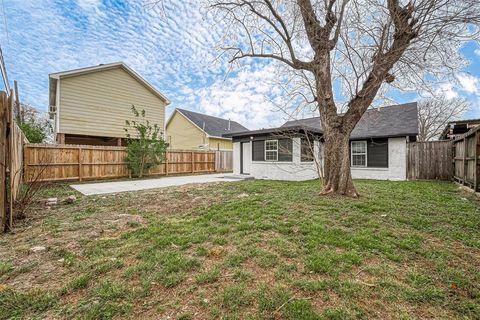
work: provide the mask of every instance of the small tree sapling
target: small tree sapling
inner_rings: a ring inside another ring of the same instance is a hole
[[[163,138],[163,135],[158,124],[152,124],[145,118],[145,110],[138,111],[134,105],[131,109],[136,120],[126,120],[127,127],[124,129],[128,140],[126,150],[127,154],[125,160],[129,169],[133,172],[134,175],[140,178],[147,174],[152,167],[160,164],[165,160],[166,152],[168,145]]]

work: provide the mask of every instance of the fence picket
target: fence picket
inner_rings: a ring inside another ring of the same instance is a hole
[[[409,180],[450,180],[453,178],[452,165],[452,141],[432,141],[428,142],[413,142],[407,144],[407,176]]]

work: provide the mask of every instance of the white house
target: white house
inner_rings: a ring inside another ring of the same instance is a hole
[[[286,122],[282,127],[240,132],[228,135],[233,139],[233,169],[235,174],[249,175],[259,179],[296,180],[305,180],[317,178],[322,164],[322,143],[323,131],[321,127],[319,117]],[[407,142],[416,140],[418,132],[417,103],[409,103],[386,107],[370,109],[365,113],[351,134],[350,157],[352,178],[359,179],[407,180]]]

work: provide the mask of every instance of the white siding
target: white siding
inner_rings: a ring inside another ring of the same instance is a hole
[[[301,162],[300,153],[300,138],[293,138],[293,156],[292,162],[278,162],[256,161],[249,160],[250,164],[250,175],[258,179],[287,180],[292,180],[292,181],[313,179],[318,177],[316,167],[314,162]],[[233,161],[234,169],[234,173],[236,174],[240,173],[240,143],[236,142],[235,141],[233,150],[234,162]],[[318,154],[319,146],[316,142],[315,149],[315,154]],[[251,149],[251,143],[249,143],[250,147]]]
[[[406,180],[407,162],[407,154],[406,137],[402,137],[398,138],[388,138],[388,168],[360,168],[356,167],[351,169],[352,177],[355,179],[367,179],[390,180]]]
[[[145,110],[147,119],[153,124],[158,124],[163,132],[164,126],[165,102],[119,66],[111,69],[102,70],[95,72],[68,77],[62,77],[59,81],[59,124],[58,133],[112,137],[125,137],[125,120],[134,119],[131,108],[134,104],[138,111]]]

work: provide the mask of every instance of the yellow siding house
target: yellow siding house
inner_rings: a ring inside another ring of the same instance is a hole
[[[173,112],[166,125],[167,139],[171,149],[198,150],[232,150],[232,140],[222,136],[226,134],[245,131],[249,130],[237,122],[177,108]]]
[[[54,121],[55,134],[57,143],[107,145],[124,145],[126,136],[125,129],[125,120],[130,120],[134,118],[131,110],[132,104],[139,110],[145,110],[146,118],[152,123],[158,124],[163,131],[165,122],[165,108],[169,103],[168,99],[132,69],[122,62],[118,62],[79,69],[49,74],[49,100],[51,117]]]

